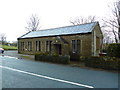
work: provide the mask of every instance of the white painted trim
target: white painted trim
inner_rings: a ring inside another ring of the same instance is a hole
[[[94,40],[93,38],[94,42],[94,56],[96,56],[96,34],[95,29],[93,34],[94,36]]]

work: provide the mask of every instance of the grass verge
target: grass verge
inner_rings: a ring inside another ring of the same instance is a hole
[[[14,46],[12,46],[2,45],[1,47],[5,50],[17,50],[18,48]]]

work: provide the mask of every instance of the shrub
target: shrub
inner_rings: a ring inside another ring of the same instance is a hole
[[[36,54],[35,56],[35,60],[40,61],[44,61],[56,63],[67,64],[70,62],[70,57],[68,56],[64,56],[52,55],[48,55],[44,54],[46,55],[42,54],[43,55],[39,54]]]
[[[107,49],[107,55],[113,57],[119,57],[120,59],[120,43],[115,43],[113,44],[109,44],[108,48]]]
[[[79,61],[82,62],[84,62],[85,61],[87,57],[85,56],[80,56],[80,57]]]
[[[80,54],[78,53],[70,53],[70,60],[73,61],[79,61],[80,59]]]
[[[90,57],[86,59],[85,64],[86,66],[91,67],[100,68],[105,69],[116,70],[120,70],[120,58],[112,57]]]
[[[34,55],[45,55],[46,56],[50,54],[46,52],[44,53],[37,53]]]

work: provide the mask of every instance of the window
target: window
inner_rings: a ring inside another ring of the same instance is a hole
[[[75,53],[76,52],[75,48],[76,50],[75,41],[76,40],[72,40],[72,52]]]
[[[49,44],[48,43],[50,42],[46,41],[46,52],[49,52]]]
[[[52,46],[52,41],[46,41],[46,52],[51,52]]]
[[[25,47],[24,42],[21,42],[21,51],[24,51]]]
[[[36,41],[36,51],[38,51],[38,41]]]
[[[30,42],[28,42],[28,51],[30,51]]]
[[[41,42],[40,41],[36,41],[36,51],[41,51]]]
[[[41,42],[39,40],[39,51],[41,51]]]
[[[49,48],[51,49],[49,49],[51,53],[52,47],[52,41],[50,41],[50,47]]]
[[[72,52],[75,53],[80,53],[80,40],[72,40]]]
[[[32,42],[30,40],[28,43],[28,51],[32,51]]]
[[[100,38],[98,37],[96,37],[96,49],[99,50],[100,48]]]

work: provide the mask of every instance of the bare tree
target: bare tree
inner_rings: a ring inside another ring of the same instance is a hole
[[[75,20],[69,22],[72,23],[74,25],[78,25],[88,23],[95,22],[96,21],[96,17],[94,16],[82,17],[83,16],[80,17],[75,19]]]
[[[38,24],[40,24],[40,20],[37,14],[32,14],[28,22],[27,23],[27,27],[24,27],[29,31],[36,31],[40,29],[40,25]]]
[[[112,32],[115,38],[115,42],[118,43],[120,42],[120,9],[119,11],[120,7],[120,1],[118,0],[116,0],[118,1],[113,4],[114,5],[109,6],[110,10],[111,8],[112,14],[109,18],[110,19],[104,19],[102,20],[106,23],[106,27],[108,27],[110,33],[111,32]]]
[[[119,25],[118,31],[119,41],[120,43],[120,1],[118,1],[118,11],[119,15],[118,20],[118,27]]]
[[[0,34],[0,40],[2,45],[4,45],[6,41],[6,37],[5,34]]]

